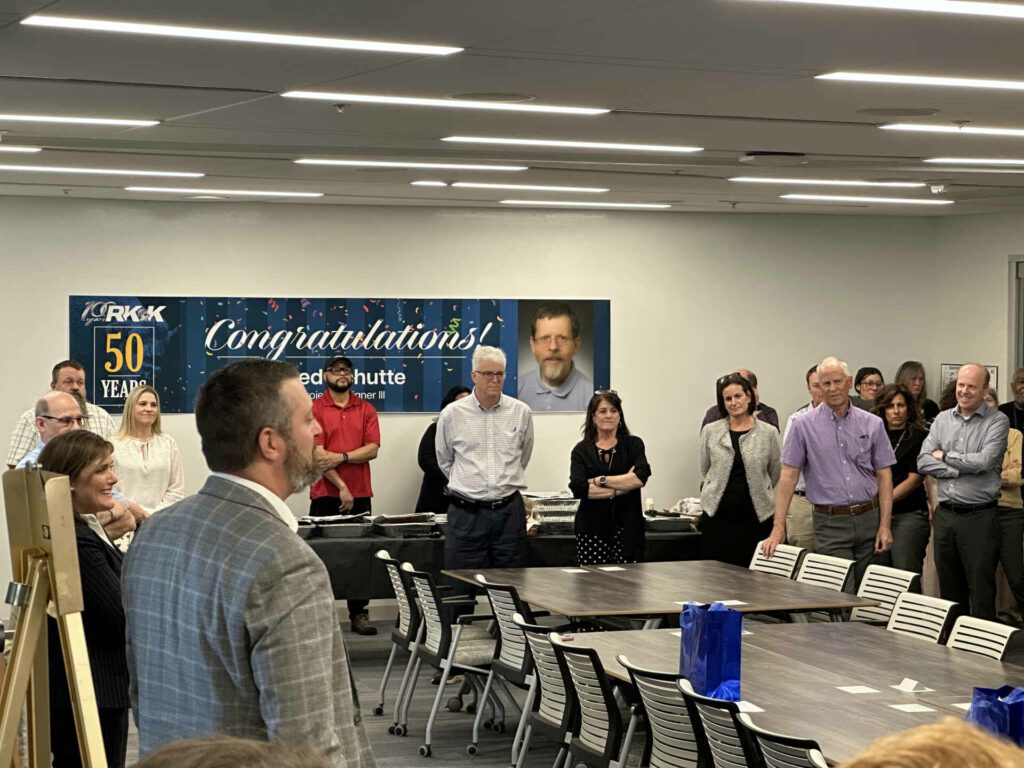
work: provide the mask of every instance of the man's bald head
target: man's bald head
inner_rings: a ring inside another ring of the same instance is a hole
[[[80,429],[83,415],[79,404],[75,397],[63,391],[57,390],[51,390],[42,396],[37,402],[35,408],[35,425],[41,441],[45,443],[57,435],[67,431]]]

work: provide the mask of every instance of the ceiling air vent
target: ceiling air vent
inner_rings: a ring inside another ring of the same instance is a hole
[[[739,158],[739,162],[755,166],[768,167],[789,167],[805,165],[810,161],[805,154],[801,153],[757,151],[752,151]]]

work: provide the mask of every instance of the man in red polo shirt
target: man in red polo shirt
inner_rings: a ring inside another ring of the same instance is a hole
[[[334,356],[326,364],[323,371],[326,390],[313,404],[313,414],[323,431],[316,438],[315,455],[323,471],[322,477],[311,488],[310,516],[322,516],[371,512],[372,489],[369,462],[377,457],[380,443],[380,432],[377,412],[371,404],[351,392],[354,372],[351,360],[344,356]],[[352,631],[362,635],[376,635],[378,630],[369,623],[368,610],[369,599],[351,599],[347,601]]]

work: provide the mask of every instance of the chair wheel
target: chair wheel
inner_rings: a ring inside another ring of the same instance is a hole
[[[452,697],[447,701],[446,706],[447,709],[452,712],[457,712],[461,710],[463,706],[462,700],[458,697]]]
[[[388,732],[391,736],[396,734],[396,725],[392,724],[392,725],[388,726]]]
[[[482,726],[484,730],[491,730],[493,724],[492,720],[488,719],[488,720],[483,721]]]
[[[476,703],[471,703],[465,706],[465,710],[467,714],[475,714],[477,709]]]
[[[385,709],[380,705],[375,705],[372,711],[374,715],[379,716],[383,715]]]
[[[394,730],[394,734],[401,737],[407,735],[407,727],[403,725],[397,725]]]
[[[421,745],[418,750],[420,757],[430,757],[432,753],[431,752],[431,747],[428,745]]]
[[[505,726],[504,722],[496,722],[491,725],[490,728],[491,731],[496,734],[501,734],[505,732]]]
[[[477,754],[478,750],[478,745],[474,743],[467,746],[466,750],[468,755],[473,756]]]

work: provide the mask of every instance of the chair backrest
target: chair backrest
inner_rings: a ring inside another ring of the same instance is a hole
[[[531,612],[519,597],[515,588],[509,585],[500,585],[489,582],[479,573],[475,579],[485,590],[499,629],[499,635],[492,667],[504,677],[520,685],[524,684],[534,669],[523,630],[513,622],[513,615],[519,614],[526,623],[532,624],[534,620]]]
[[[828,765],[816,741],[777,734],[766,730],[755,725],[748,714],[740,713],[735,718],[740,731],[745,733],[749,743],[755,746],[761,761],[759,768],[828,768]]]
[[[1022,630],[998,623],[968,616],[960,616],[956,621],[947,642],[948,647],[983,655],[998,660],[1003,659],[1011,639]]]
[[[781,576],[788,579],[792,579],[797,570],[806,549],[790,545],[780,544],[776,548],[772,558],[766,558],[762,555],[760,546],[756,549],[749,567],[750,570],[768,573]]]
[[[563,662],[572,683],[571,695],[578,708],[578,720],[569,749],[576,756],[592,757],[594,761],[605,764],[618,757],[623,735],[623,724],[611,685],[597,653],[594,649],[576,646],[563,642],[557,633],[549,633],[548,638],[556,653]]]
[[[858,596],[879,601],[880,605],[876,607],[859,607],[852,610],[850,616],[851,621],[882,623],[888,623],[898,596],[904,592],[920,592],[920,575],[909,571],[874,564],[868,566],[857,592]]]
[[[392,558],[387,550],[382,549],[375,552],[375,557],[384,564],[392,586],[398,606],[398,621],[395,631],[401,638],[409,642],[414,641],[421,621],[419,609],[413,594],[411,581],[401,567],[400,561]]]
[[[902,593],[898,598],[887,626],[888,630],[921,638],[937,643],[942,643],[948,633],[952,619],[956,612],[958,604],[954,602],[943,600],[925,595],[910,593]]]
[[[408,563],[402,563],[402,569],[411,581],[416,593],[422,618],[425,626],[425,634],[419,650],[439,660],[448,655],[452,637],[451,632],[450,618],[430,573],[417,571]]]
[[[836,591],[844,591],[851,578],[855,562],[848,559],[814,553],[808,553],[802,560],[796,577],[797,581]]]
[[[551,627],[527,624],[521,614],[513,614],[512,622],[522,631],[527,642],[536,671],[536,683],[539,687],[534,715],[553,729],[564,733],[571,725],[575,715],[575,706],[566,684],[567,671],[563,672],[563,667],[548,637]]]
[[[648,670],[632,665],[626,656],[620,655],[616,659],[629,673],[633,684],[639,694],[646,717],[651,738],[650,767],[655,768],[697,768],[699,761],[699,749],[688,709],[677,684],[679,675]]]
[[[758,765],[756,752],[748,744],[736,725],[735,716],[739,714],[739,708],[736,702],[713,699],[696,693],[687,679],[680,678],[677,684],[688,706],[702,757],[701,765],[710,768],[747,768],[751,765]]]

